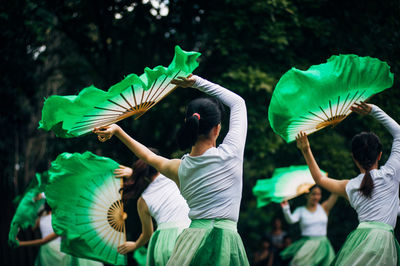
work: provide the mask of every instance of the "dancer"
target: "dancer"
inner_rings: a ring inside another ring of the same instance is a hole
[[[316,185],[314,185],[306,196],[307,200],[306,206],[303,206],[296,209],[292,215],[289,205],[287,201],[282,202],[281,204],[286,221],[291,224],[298,222],[300,223],[302,238],[298,240],[281,252],[281,256],[283,260],[291,259],[290,265],[330,265],[335,256],[333,248],[327,236],[327,230],[328,216],[330,211],[337,201],[338,196],[332,193],[329,198],[321,204],[319,204],[321,197],[321,189]]]
[[[104,265],[99,262],[81,258],[74,257],[60,251],[61,239],[58,235],[55,234],[52,228],[51,221],[51,209],[49,205],[45,201],[45,207],[41,215],[37,220],[35,227],[39,226],[42,237],[41,239],[30,240],[26,241],[18,241],[19,247],[34,246],[40,246],[39,252],[36,258],[35,262],[35,266],[51,266],[56,265],[67,266],[71,265],[82,266],[99,266]]]
[[[113,173],[119,178],[125,177],[123,189],[123,202],[132,199],[137,199],[137,208],[142,227],[142,232],[139,237],[135,242],[130,241],[126,242],[118,247],[118,252],[124,254],[134,251],[147,243],[150,238],[150,243],[148,248],[146,265],[157,265],[162,266],[166,264],[171,254],[178,236],[182,230],[190,226],[190,220],[188,216],[189,209],[177,186],[174,182],[162,175],[154,168],[139,159],[134,164],[132,168],[122,166]],[[153,227],[152,216],[157,224],[157,229],[153,234]],[[151,149],[156,154],[158,154],[157,150]]]
[[[358,176],[350,180],[337,180],[329,178],[322,174],[313,156],[307,136],[304,132],[300,132],[297,137],[297,145],[305,158],[316,183],[333,193],[340,195],[348,199],[352,207],[356,210],[360,224],[347,238],[332,264],[333,265],[399,265],[400,259],[398,255],[400,250],[397,240],[394,238],[393,229],[396,223],[399,200],[398,196],[400,176],[399,172],[400,166],[400,126],[376,105],[363,103],[352,105],[352,111],[364,115],[369,114],[382,123],[394,138],[390,156],[385,164],[378,169],[378,163],[382,154],[382,146],[378,137],[373,133],[362,132],[352,138],[352,154],[354,161],[360,172]]]
[[[221,130],[221,111],[218,104],[214,100],[203,98],[194,100],[189,103],[186,112],[185,122],[178,134],[178,143],[181,149],[191,148],[190,153],[184,156],[181,160],[175,159],[170,160],[156,155],[147,148],[130,137],[118,126],[114,125],[94,130],[100,141],[105,141],[115,134],[126,145],[140,158],[177,183],[190,208],[189,216],[192,220],[190,227],[182,232],[178,239],[168,265],[248,265],[247,257],[240,237],[237,232],[237,227],[242,189],[243,158],[247,126],[246,106],[244,100],[239,96],[222,87],[197,76],[186,78],[175,79],[173,83],[181,87],[193,87],[218,98],[231,109],[229,131],[220,146],[216,147],[216,140]]]

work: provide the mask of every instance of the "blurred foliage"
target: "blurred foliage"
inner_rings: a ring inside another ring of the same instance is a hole
[[[274,204],[258,210],[251,190],[257,179],[269,177],[275,168],[296,164],[305,164],[294,143],[288,144],[272,132],[267,119],[267,111],[273,89],[282,74],[292,67],[307,69],[310,65],[322,63],[333,54],[348,53],[375,57],[388,62],[395,76],[395,86],[370,100],[399,121],[399,83],[397,77],[400,70],[400,5],[398,0],[378,1],[344,0],[333,1],[293,0],[186,0],[153,1],[103,0],[69,0],[61,1],[39,0],[17,0],[0,2],[0,55],[3,61],[0,67],[2,73],[0,94],[3,104],[0,108],[1,152],[1,194],[3,204],[9,207],[13,198],[23,190],[35,173],[44,171],[59,153],[91,151],[97,154],[111,157],[122,164],[130,165],[134,158],[130,151],[115,139],[100,144],[93,135],[72,139],[58,139],[51,133],[37,130],[44,98],[54,94],[76,94],[83,88],[91,84],[106,90],[129,73],[142,74],[145,66],[168,65],[173,55],[173,47],[178,43],[184,50],[197,50],[201,52],[200,67],[195,73],[220,84],[241,95],[246,101],[249,121],[244,168],[244,181],[239,229],[250,258],[257,248],[261,236],[272,229],[272,218],[281,215],[280,207]],[[381,125],[369,117],[363,118],[352,115],[334,129],[326,129],[313,135],[310,139],[317,160],[330,176],[341,179],[354,177],[357,173],[349,152],[351,137],[358,132],[372,130],[381,137],[384,148],[383,162],[387,159],[391,145],[391,138]],[[205,95],[193,90],[180,88],[138,120],[128,119],[120,123],[131,135],[146,145],[159,148],[165,156],[178,157],[182,155],[175,143],[175,134],[182,120],[186,105],[191,99]],[[357,226],[356,214],[345,200],[341,199],[332,211],[329,222],[329,236],[336,250],[340,247],[348,233]],[[14,210],[8,207],[1,220],[1,265],[32,265],[35,249],[8,250],[5,243],[10,221]],[[136,215],[132,214],[128,220],[132,239],[140,229]],[[294,238],[298,237],[298,227],[286,227]],[[292,201],[292,208],[304,203],[302,199]],[[228,127],[226,114],[223,125],[223,134]]]

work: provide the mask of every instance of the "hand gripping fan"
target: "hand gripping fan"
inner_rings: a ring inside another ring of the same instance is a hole
[[[137,119],[139,117],[174,90],[177,86],[170,83],[172,79],[183,76],[187,77],[198,65],[197,59],[201,53],[193,52],[185,52],[179,46],[175,46],[175,55],[170,65],[166,68],[162,66],[158,66],[152,69],[145,68],[145,73],[140,76],[134,74],[130,74],[120,82],[114,85],[106,92],[93,86],[88,87],[84,89],[76,96],[50,96],[45,102],[42,111],[42,118],[39,124],[39,128],[46,130],[51,130],[59,137],[67,138],[80,136],[90,132],[96,127],[106,126],[117,122],[128,117],[133,116]]]
[[[262,207],[267,205],[272,202],[277,203],[294,198],[304,193],[308,193],[310,188],[315,184],[310,172],[308,166],[288,166],[290,167],[276,168],[271,178],[257,180],[256,184],[253,188],[253,193],[257,198],[257,207]],[[326,174],[323,170],[322,173]]]
[[[62,153],[53,161],[49,170],[49,183],[45,188],[46,199],[52,208],[52,225],[55,233],[62,236],[61,251],[74,256],[96,260],[115,265],[126,265],[126,255],[122,255],[117,252],[117,247],[126,241],[125,224],[126,215],[123,210],[122,196],[119,192],[122,185],[122,179],[116,179],[113,174],[114,169],[118,168],[119,164],[109,158],[97,156],[87,151],[83,154],[77,153]]]
[[[11,222],[9,236],[8,244],[13,247],[18,246],[16,238],[20,229],[25,229],[29,227],[33,227],[38,217],[37,215],[40,208],[44,203],[44,198],[38,195],[43,192],[48,177],[47,172],[41,173],[43,174],[36,173],[36,176],[31,181],[26,189],[24,194],[15,198],[14,203],[18,205],[15,213]]]
[[[350,107],[356,102],[364,101],[373,95],[386,89],[392,86],[393,82],[393,76],[387,63],[371,57],[361,57],[354,55],[341,55],[330,57],[325,64],[311,66],[308,70],[304,71],[293,68],[284,74],[279,81],[273,93],[269,108],[269,112],[268,116],[272,129],[287,142],[292,142],[300,131],[304,131],[309,134],[328,126],[334,126],[347,117],[351,112]]]

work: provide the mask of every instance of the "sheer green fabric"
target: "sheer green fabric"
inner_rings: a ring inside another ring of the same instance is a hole
[[[135,116],[137,118],[174,90],[176,86],[170,83],[173,78],[184,76],[188,76],[198,65],[197,59],[201,53],[183,51],[179,46],[175,46],[175,55],[171,63],[168,67],[158,66],[152,69],[146,67],[144,73],[140,76],[133,74],[128,75],[125,79],[109,88],[107,92],[92,86],[85,88],[76,96],[63,96],[55,95],[51,96],[45,101],[42,113],[42,118],[39,124],[39,128],[49,131],[51,130],[59,137],[67,138],[80,136],[89,133],[96,127],[105,126],[116,122],[130,116]]]
[[[147,257],[147,248],[146,248],[143,246],[134,251],[133,257],[136,261],[139,266],[144,266],[146,265]]]
[[[193,220],[189,228],[185,229],[178,238],[170,259],[167,264],[167,266],[172,266],[179,265],[186,266],[205,265],[228,266],[244,266],[249,264],[245,250],[241,239],[236,229],[236,223],[232,221],[224,219],[209,220],[205,219],[200,219],[198,220]]]
[[[82,153],[62,153],[53,161],[49,170],[49,182],[45,191],[47,201],[52,208],[52,225],[55,233],[62,236],[61,251],[74,256],[96,260],[115,265],[126,265],[126,256],[117,253],[117,246],[125,242],[125,228],[123,220],[117,220],[122,217],[121,209],[120,180],[114,177],[113,172],[120,165],[108,158],[95,155],[89,152]]]
[[[280,253],[281,257],[285,260],[291,258],[290,266],[329,266],[335,257],[334,250],[328,238],[324,236],[318,237],[303,237],[293,243]]]
[[[395,265],[400,265],[400,248],[399,244],[394,236],[393,228],[389,225],[378,222],[361,222],[355,231],[349,234],[344,244],[336,256],[331,265],[338,266],[345,266],[349,265],[360,266]]]
[[[275,169],[271,178],[257,180],[256,184],[253,188],[253,193],[257,198],[257,207],[262,207],[267,205],[272,202],[277,203],[293,198],[307,192],[309,188],[315,184],[310,172],[308,166],[289,166]],[[323,171],[320,171],[325,174],[327,174]]]
[[[38,218],[37,214],[40,208],[44,203],[44,199],[37,199],[38,194],[44,191],[44,188],[47,182],[48,177],[47,172],[41,173],[43,174],[36,173],[36,176],[31,181],[26,190],[24,194],[15,198],[14,203],[18,206],[11,222],[8,242],[10,246],[14,247],[18,245],[16,238],[18,233],[19,228],[24,229],[34,226],[37,218]]]
[[[298,132],[303,131],[309,134],[321,129],[329,125],[333,126],[340,122],[351,113],[350,107],[355,102],[363,101],[375,94],[387,89],[393,85],[393,76],[387,63],[371,57],[361,57],[354,55],[339,55],[330,57],[326,63],[312,66],[306,71],[293,68],[284,74],[279,81],[274,91],[269,107],[269,112],[268,116],[272,129],[287,142],[293,141]]]

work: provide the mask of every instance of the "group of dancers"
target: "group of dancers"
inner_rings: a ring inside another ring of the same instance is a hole
[[[119,139],[139,158],[131,168],[123,166],[115,170],[116,177],[124,178],[123,200],[137,199],[137,209],[142,226],[142,232],[136,241],[128,241],[117,248],[119,253],[124,254],[134,251],[149,242],[146,265],[250,265],[241,239],[237,231],[242,190],[244,152],[247,129],[247,117],[245,101],[233,92],[193,74],[187,78],[183,77],[173,80],[174,84],[184,88],[193,87],[215,98],[201,98],[191,101],[187,107],[184,122],[177,136],[178,145],[182,150],[190,149],[190,152],[179,159],[170,159],[160,156],[156,150],[146,147],[131,137],[120,127],[114,124],[109,126],[97,128],[93,131],[101,142],[105,142],[115,135]],[[313,156],[307,136],[303,131],[297,135],[297,145],[304,157],[317,186],[310,189],[306,206],[298,208],[292,213],[287,202],[282,202],[283,215],[289,223],[300,223],[302,238],[291,245],[281,253],[282,258],[290,260],[292,265],[398,265],[400,250],[393,233],[399,206],[398,192],[400,177],[400,126],[377,106],[360,102],[351,108],[355,112],[364,115],[371,115],[382,124],[392,135],[394,140],[390,157],[382,167],[377,166],[382,154],[382,146],[376,134],[363,132],[355,136],[352,141],[352,156],[361,173],[351,180],[335,180],[322,174]],[[328,215],[339,195],[347,199],[358,214],[359,226],[349,236],[336,256],[330,243],[326,236]],[[221,131],[221,108],[218,100],[230,108],[229,130],[221,144],[217,146],[216,141]],[[328,199],[319,205],[322,187],[332,193]],[[154,232],[152,218],[156,221],[157,226]]]

